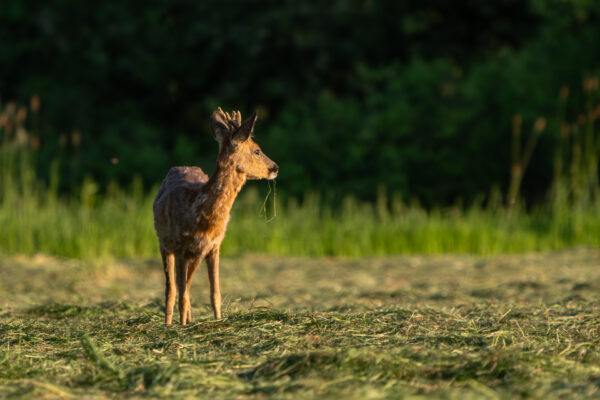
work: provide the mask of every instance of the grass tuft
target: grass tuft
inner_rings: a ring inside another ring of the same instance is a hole
[[[248,372],[240,374],[239,376],[250,381],[260,379],[276,380],[286,376],[292,378],[299,376],[306,375],[312,372],[317,372],[320,376],[326,369],[330,369],[335,365],[340,363],[340,356],[334,352],[311,352],[299,354],[293,354],[267,361],[259,365]]]
[[[85,354],[92,363],[94,365],[103,370],[117,375],[118,376],[122,376],[122,373],[111,363],[107,360],[92,341],[87,333],[82,333],[80,338],[82,347]]]

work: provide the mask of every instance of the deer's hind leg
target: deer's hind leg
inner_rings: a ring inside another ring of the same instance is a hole
[[[175,301],[175,258],[173,253],[168,253],[162,250],[161,251],[161,255],[164,269],[165,277],[165,325],[171,325],[172,321],[173,310]]]
[[[188,264],[187,269],[186,286],[187,300],[188,298],[187,315],[186,322],[188,323],[192,322],[191,310],[190,291],[191,284],[193,275],[198,268],[202,260],[200,257],[196,259],[191,259]]]
[[[187,289],[187,271],[189,262],[187,258],[184,258],[181,254],[177,254],[175,258],[175,264],[176,278],[178,293],[180,319],[181,325],[186,325],[188,313],[189,305],[189,294],[186,289]]]

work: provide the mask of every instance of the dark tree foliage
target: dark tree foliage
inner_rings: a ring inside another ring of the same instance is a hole
[[[509,174],[511,116],[520,113],[527,127],[539,116],[545,116],[553,128],[559,87],[566,85],[579,92],[582,78],[600,72],[600,7],[593,2],[551,0],[443,1],[342,0],[326,2],[290,1],[111,1],[104,2],[3,0],[0,4],[0,97],[25,102],[33,93],[41,96],[39,168],[43,175],[52,160],[60,159],[63,190],[70,189],[88,175],[104,184],[114,180],[125,183],[138,174],[147,185],[160,181],[170,165],[193,163],[211,171],[217,147],[208,133],[208,116],[216,106],[239,109],[245,114],[258,109],[257,140],[281,166],[279,186],[286,193],[297,195],[310,191],[373,198],[378,187],[432,204],[447,204],[460,199],[469,200],[497,185],[505,187]],[[549,133],[541,141],[525,181],[525,194],[533,198],[544,195],[551,175],[552,137]]]

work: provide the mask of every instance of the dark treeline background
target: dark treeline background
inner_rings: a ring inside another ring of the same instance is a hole
[[[258,109],[256,140],[281,167],[278,190],[294,196],[313,191],[372,199],[380,187],[429,204],[443,205],[485,194],[496,184],[505,192],[510,173],[511,122],[515,114],[522,115],[525,140],[537,118],[546,117],[547,124],[525,176],[523,192],[530,201],[539,201],[546,195],[552,176],[553,148],[562,118],[575,121],[586,100],[581,81],[600,72],[600,2],[567,0],[425,1],[342,0],[325,2],[294,1],[108,1],[104,2],[3,0],[0,4],[0,97],[26,104],[34,93],[41,97],[41,108],[30,128],[41,137],[37,168],[44,178],[52,160],[60,160],[61,189],[72,190],[88,175],[104,185],[112,181],[127,183],[137,174],[148,188],[161,181],[170,165],[196,164],[211,173],[218,148],[208,133],[208,118],[213,108],[240,109],[244,116]],[[566,117],[557,112],[561,87],[569,92]]]

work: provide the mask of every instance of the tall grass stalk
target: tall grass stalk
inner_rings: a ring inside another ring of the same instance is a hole
[[[589,77],[583,80],[583,90],[585,94],[584,104],[585,109],[578,114],[574,121],[569,121],[566,117],[569,94],[569,89],[565,85],[561,90],[559,96],[558,127],[554,164],[554,178],[551,193],[551,203],[556,213],[566,207],[585,209],[594,207],[600,200],[600,187],[598,179],[598,171],[600,156],[600,132],[596,127],[600,114],[599,81],[597,77]]]

